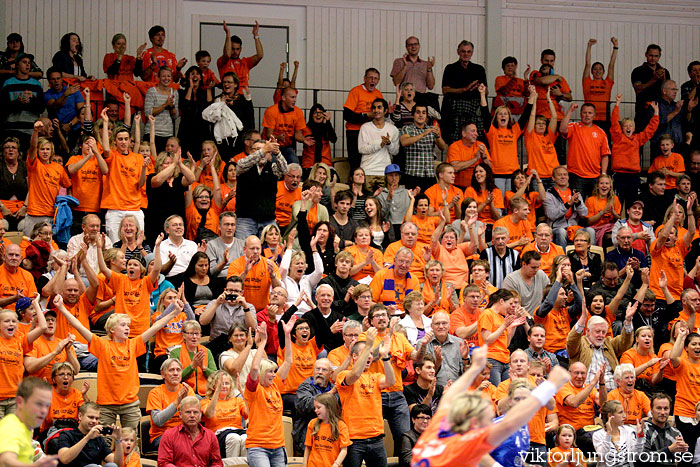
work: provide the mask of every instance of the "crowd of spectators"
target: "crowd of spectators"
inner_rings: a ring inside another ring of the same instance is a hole
[[[67,33],[45,74],[14,32],[0,56],[0,133],[3,137],[0,189],[0,465],[140,466],[137,436],[157,450],[158,466],[286,465],[288,455],[303,456],[304,466],[383,466],[393,456],[400,465],[585,465],[696,465],[700,460],[700,322],[700,236],[698,232],[700,172],[699,60],[688,64],[689,80],[679,87],[660,63],[661,46],[648,45],[644,63],[630,72],[636,96],[635,117],[620,119],[621,94],[612,97],[620,42],[613,36],[609,64],[591,63],[596,39],[588,40],[578,105],[565,78],[555,72],[556,52],[543,49],[540,67],[518,75],[516,57],[504,57],[491,107],[485,68],[471,61],[475,45],[466,40],[457,44],[458,61],[444,66],[441,101],[435,90],[435,57],[421,58],[419,38],[406,38],[406,54],[396,59],[390,73],[397,99],[390,105],[379,90],[381,71],[370,66],[343,106],[349,180],[340,180],[331,156],[337,136],[327,109],[316,103],[307,114],[296,105],[298,61],[289,80],[282,63],[273,101],[256,127],[248,74],[264,57],[258,22],[252,30],[255,55],[242,57],[243,41],[224,24],[224,47],[213,71],[209,51],[196,52],[196,66],[164,48],[167,31],[155,25],[134,56],[127,54],[127,37],[117,33],[103,64],[104,79],[87,74],[95,65],[83,62],[81,37]],[[163,383],[139,400],[140,377],[159,373]],[[73,384],[79,373],[96,372],[97,400],[89,400],[90,384]],[[292,418],[293,453],[286,451],[283,414]],[[649,142],[651,166],[642,167],[641,148]],[[141,405],[149,417],[150,429],[141,433]],[[393,437],[395,452],[385,452],[385,436]]]

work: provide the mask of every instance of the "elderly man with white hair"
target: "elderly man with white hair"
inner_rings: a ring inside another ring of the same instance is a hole
[[[320,284],[316,290],[315,297],[317,306],[305,313],[300,310],[299,299],[287,309],[281,319],[281,321],[286,322],[294,315],[303,315],[315,335],[316,341],[319,346],[323,346],[324,350],[320,355],[325,357],[329,351],[343,345],[343,338],[342,333],[345,316],[338,312],[331,309],[334,296],[334,290],[329,284]],[[309,304],[314,305],[304,291],[304,297],[308,299]]]
[[[444,386],[450,381],[456,381],[463,372],[468,363],[469,353],[469,349],[468,345],[465,341],[454,335],[449,333],[451,325],[449,314],[443,311],[438,311],[432,317],[431,327],[434,335],[433,339],[426,345],[426,352],[435,355],[436,359],[435,363],[437,384]]]
[[[638,302],[627,305],[622,333],[615,338],[607,337],[608,325],[606,320],[598,316],[590,317],[587,307],[583,303],[583,311],[579,319],[568,335],[566,348],[571,363],[582,362],[587,368],[586,383],[593,381],[599,369],[605,364],[605,386],[609,391],[617,386],[613,376],[614,369],[618,366],[621,355],[633,345],[634,330],[632,321],[637,308]]]
[[[630,228],[625,226],[618,229],[615,237],[616,241],[616,247],[606,253],[605,260],[616,263],[622,276],[626,274],[626,265],[630,264],[634,271],[634,287],[638,289],[641,284],[641,275],[640,270],[649,266],[645,253],[633,247],[634,238],[634,234]]]
[[[629,363],[621,363],[615,368],[614,375],[614,379],[618,387],[608,393],[608,400],[617,400],[621,402],[624,408],[626,416],[625,424],[634,425],[641,421],[648,416],[651,410],[650,398],[643,392],[635,389],[636,375],[635,367]]]

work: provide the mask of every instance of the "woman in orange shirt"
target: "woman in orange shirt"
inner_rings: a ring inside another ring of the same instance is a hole
[[[106,175],[109,170],[100,150],[98,149],[96,140],[91,136],[85,135],[80,138],[81,155],[77,155],[70,158],[67,163],[66,168],[71,178],[72,184],[72,196],[76,197],[81,204],[73,209],[82,213],[100,213],[100,201],[102,186],[102,175]]]
[[[467,371],[444,392],[436,413],[431,422],[414,447],[412,461],[414,465],[429,465],[433,467],[444,467],[452,465],[459,465],[465,467],[475,467],[484,455],[490,452],[523,426],[539,411],[570,378],[569,373],[559,366],[554,367],[549,374],[549,379],[537,387],[526,399],[515,404],[499,423],[493,424],[494,411],[492,405],[478,394],[466,390],[486,365],[488,349],[484,346],[476,349],[472,352],[472,364]]]
[[[123,427],[127,426],[137,429],[141,418],[138,395],[139,381],[137,358],[147,352],[146,343],[173,318],[183,310],[184,304],[176,302],[171,313],[161,318],[139,336],[130,337],[130,328],[131,318],[124,314],[113,314],[109,317],[105,326],[108,335],[104,338],[95,335],[88,329],[70,312],[64,307],[62,295],[57,295],[53,303],[73,328],[83,336],[88,343],[88,350],[100,360],[97,373],[97,403],[102,406],[100,420],[102,425],[110,425],[116,422],[117,415]]]
[[[202,240],[214,240],[219,234],[219,215],[221,212],[222,202],[220,186],[218,179],[214,180],[215,188],[213,191],[207,186],[202,184],[198,185],[194,189],[190,188],[185,194],[186,230],[186,238],[198,242]]]
[[[237,184],[236,163],[231,159],[225,166],[222,175],[222,183],[220,184],[222,201],[222,212],[228,211],[235,212],[236,200]]]
[[[286,243],[282,241],[280,229],[274,222],[264,227],[261,234],[262,244],[262,256],[268,259],[272,259],[278,266],[281,262],[282,256],[286,248]]]
[[[277,466],[286,466],[286,456],[283,424],[282,420],[283,406],[280,390],[292,367],[292,346],[288,345],[285,349],[285,358],[280,366],[264,357],[266,353],[261,350],[256,352],[248,377],[245,383],[244,398],[249,408],[249,423],[247,431],[246,447],[248,464],[252,467]],[[264,322],[256,328],[255,339],[257,349],[264,349],[267,341],[266,323]],[[295,315],[286,323],[282,323],[286,341],[291,342],[291,331],[296,321]]]
[[[421,193],[414,196],[413,191],[408,189],[408,193],[410,200],[409,207],[406,212],[404,219],[404,223],[409,222],[416,224],[418,231],[418,242],[429,244],[432,233],[440,222],[437,216],[428,216],[428,212],[430,204],[430,200],[425,194]]]
[[[426,263],[424,270],[426,280],[422,285],[422,293],[425,303],[424,314],[429,317],[439,310],[446,311],[448,314],[457,309],[459,305],[454,285],[444,280],[444,267],[441,262],[432,259]]]
[[[214,179],[221,181],[223,177],[225,165],[219,153],[215,142],[210,140],[202,142],[200,159],[197,163],[194,172],[195,180],[207,186],[211,189],[215,188]],[[209,169],[213,167],[213,172]]]
[[[248,410],[243,399],[233,396],[234,382],[232,377],[225,371],[220,370],[210,375],[207,381],[206,398],[201,400],[202,416],[205,427],[210,429],[218,435],[228,432],[225,436],[225,445],[221,452],[222,458],[231,457],[245,457],[245,444],[246,436],[242,421],[248,418]]]
[[[529,176],[521,169],[517,169],[513,174],[511,180],[514,191],[505,191],[505,205],[510,207],[510,199],[514,197],[522,197],[528,204],[530,211],[528,220],[534,229],[537,226],[536,219],[535,209],[542,205],[546,196],[545,189],[537,171],[532,169]],[[535,180],[537,191],[532,191],[530,188],[533,177]]]
[[[306,433],[303,466],[308,467],[341,467],[347,453],[347,446],[351,445],[348,428],[341,418],[342,412],[338,399],[334,394],[324,393],[318,395],[314,398],[313,405],[317,417],[309,422]]]
[[[651,326],[642,326],[635,330],[635,345],[630,349],[624,352],[620,358],[620,363],[627,363],[631,364],[635,367],[636,379],[636,389],[647,392],[652,390],[651,385],[657,385],[662,381],[664,371],[660,364],[661,358],[656,356],[653,350],[654,332]]]
[[[621,205],[617,196],[613,193],[612,178],[606,174],[602,174],[598,178],[592,194],[585,202],[588,212],[587,223],[595,231],[596,237],[595,239],[598,246],[603,246],[603,240],[612,244],[610,237],[614,223],[620,218],[621,209]]]
[[[528,157],[528,169],[537,171],[546,189],[553,187],[553,170],[560,165],[559,163],[554,145],[558,135],[557,130],[557,119],[551,119],[548,125],[547,120],[543,115],[536,116],[536,112],[532,111],[530,115],[524,138],[525,147]],[[556,108],[552,100],[550,93],[550,87],[548,87],[546,93],[546,99],[549,107],[550,115],[556,114]],[[530,98],[533,103],[537,101],[537,94],[534,86],[530,86]]]
[[[350,272],[350,274],[354,280],[359,280],[368,276],[373,278],[375,273],[383,267],[380,264],[383,258],[382,252],[376,248],[370,246],[372,237],[371,229],[365,224],[356,227],[354,234],[354,240],[355,244],[345,249],[353,255],[354,259],[354,264]]]
[[[490,225],[501,217],[504,208],[502,191],[496,187],[493,173],[490,166],[484,163],[479,163],[474,170],[471,181],[471,186],[465,190],[465,197],[472,197],[478,202],[478,220]]]
[[[604,65],[600,62],[594,62],[591,66],[591,49],[593,45],[597,43],[597,39],[589,39],[587,46],[585,57],[585,64],[582,77],[582,83],[584,99],[586,103],[593,104],[596,110],[594,121],[593,123],[599,126],[608,134],[610,129],[610,122],[607,112],[607,105],[611,97],[611,91],[614,84],[614,68],[618,51],[618,39],[612,36],[611,41],[613,45],[612,51],[608,67],[607,75],[603,78],[605,71]]]

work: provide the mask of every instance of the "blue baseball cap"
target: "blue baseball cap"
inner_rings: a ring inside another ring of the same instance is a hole
[[[401,170],[398,164],[389,164],[385,169],[385,175],[387,175],[391,173],[401,173]]]

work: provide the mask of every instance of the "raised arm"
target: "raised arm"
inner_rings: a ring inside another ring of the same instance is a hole
[[[613,45],[612,51],[608,68],[608,72],[606,78],[614,79],[614,70],[617,56],[618,52],[618,39],[615,37],[611,37],[611,42]]]
[[[449,406],[456,397],[464,393],[471,385],[486,365],[487,361],[488,345],[483,345],[472,350],[471,359],[471,365],[449,388],[445,390],[438,406],[438,411]]]
[[[169,314],[165,315],[160,318],[149,328],[140,336],[144,343],[148,343],[149,340],[171,320],[181,312],[184,310],[184,303],[180,300],[176,300],[172,303],[174,305],[172,310]]]
[[[359,379],[363,372],[367,361],[372,350],[374,341],[377,335],[377,331],[376,328],[369,328],[366,333],[366,344],[349,373],[344,377],[343,385],[347,386],[351,386]]]
[[[629,288],[634,272],[631,266],[629,264],[625,267],[626,273],[625,279],[622,285],[618,289],[616,294],[611,301],[609,305],[609,309],[612,314],[616,315],[618,309],[621,301],[624,296],[627,292]]]
[[[161,232],[156,239],[154,246],[154,256],[155,254],[154,264],[152,270],[149,274],[149,278],[151,283],[157,285],[162,266],[162,262],[161,258],[160,249],[161,244],[164,238],[164,233]]]
[[[252,32],[254,37],[256,52],[256,54],[250,57],[252,61],[251,67],[255,66],[262,60],[263,56],[263,47],[261,41],[259,37],[259,24],[256,19],[255,24]]]
[[[588,78],[590,78],[591,62],[591,50],[593,45],[597,43],[597,39],[592,38],[588,40],[585,56],[585,62],[582,77],[582,81],[584,81]]]
[[[578,104],[575,103],[570,106],[559,125],[560,134],[565,138],[568,133],[568,126],[572,113],[578,108]]]
[[[281,380],[285,380],[287,377],[291,368],[293,359],[292,349],[292,345],[286,345],[284,351],[284,362],[280,366],[277,373]],[[298,317],[295,315],[287,322],[282,322],[281,324],[283,328],[285,339],[287,342],[291,343],[291,332]]]
[[[534,106],[530,114],[528,121],[527,128],[527,132],[530,133],[534,132],[535,127],[536,113]],[[537,96],[536,89],[534,85],[528,85],[529,94],[528,101],[531,105],[536,106]],[[547,90],[547,94],[549,97],[549,87]],[[555,115],[556,113],[550,114]],[[555,118],[551,120],[556,120]]]
[[[76,329],[77,332],[80,333],[87,342],[90,343],[93,336],[92,332],[81,323],[79,319],[66,309],[63,303],[63,297],[60,295],[56,295],[53,302],[56,307],[63,315],[71,326]]]

